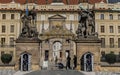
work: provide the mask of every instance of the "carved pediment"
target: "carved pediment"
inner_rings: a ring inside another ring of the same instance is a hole
[[[48,18],[49,19],[65,19],[67,18],[61,15],[57,14],[55,15],[54,15]]]

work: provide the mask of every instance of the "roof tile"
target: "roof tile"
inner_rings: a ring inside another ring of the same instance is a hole
[[[46,3],[47,0],[37,0],[37,4],[43,5],[47,3],[49,4],[52,3],[52,0],[48,0],[48,3],[47,1]],[[78,2],[80,1],[78,0],[69,0],[69,4],[73,5],[78,4],[80,4]],[[13,0],[17,3],[23,4],[26,3],[26,0]],[[103,1],[101,0],[89,0],[89,3],[93,4],[96,3]],[[8,3],[12,2],[12,0],[0,0],[0,3]],[[67,4],[67,1],[66,3],[67,0],[62,0],[63,2],[63,3]],[[28,0],[29,3],[31,3],[31,1],[34,2],[34,0]],[[106,2],[106,0],[102,0],[105,2]]]

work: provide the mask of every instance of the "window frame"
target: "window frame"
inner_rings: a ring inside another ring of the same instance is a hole
[[[103,26],[100,26],[100,31],[101,33],[105,33],[105,26],[101,25]]]
[[[113,20],[113,14],[109,14],[109,19],[112,20]]]
[[[1,29],[2,27],[1,32],[4,33],[6,32],[6,27],[7,26],[3,25],[2,25]]]
[[[2,19],[6,19],[6,14],[2,14]]]
[[[120,38],[118,38],[118,48],[120,48]]]
[[[10,37],[9,39],[10,39],[9,43],[10,47],[14,47],[14,37]],[[12,40],[11,41],[11,39],[12,39]]]
[[[114,27],[113,26],[109,26],[109,33],[114,33]]]
[[[15,19],[15,14],[11,14],[11,18],[12,20]]]
[[[14,25],[10,25],[10,33],[14,33],[15,26]],[[13,26],[13,27],[12,28],[12,26]]]
[[[120,14],[118,14],[118,20],[120,20]]]
[[[118,33],[120,33],[120,26],[118,26]]]
[[[1,46],[4,46],[6,41],[6,39],[7,38],[3,37],[1,39]]]
[[[101,48],[105,48],[105,38],[102,38],[101,37]],[[102,39],[104,40],[103,42]]]
[[[100,14],[100,20],[104,20],[105,18],[104,14]]]
[[[114,38],[109,38],[109,40],[110,48],[114,48],[114,40],[115,42]]]

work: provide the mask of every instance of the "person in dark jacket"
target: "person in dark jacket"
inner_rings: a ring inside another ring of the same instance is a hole
[[[74,66],[73,68],[74,70],[77,66],[77,57],[78,56],[74,55],[73,62]]]

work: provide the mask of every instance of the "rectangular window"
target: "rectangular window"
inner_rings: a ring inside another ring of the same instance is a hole
[[[1,51],[1,55],[5,54],[5,52],[3,51]]]
[[[10,53],[13,57],[13,51],[10,51]]]
[[[103,20],[104,20],[104,14],[100,14],[100,19]]]
[[[2,19],[6,19],[6,14],[2,14]]]
[[[104,48],[105,48],[105,38],[101,38],[101,47]]]
[[[106,57],[105,51],[102,51],[101,54],[101,61],[104,62],[105,60],[105,55]]]
[[[101,26],[101,33],[104,33],[105,31],[105,30],[104,26]]]
[[[13,33],[14,33],[14,25],[11,25],[10,28],[10,32]]]
[[[109,16],[110,20],[113,20],[113,15],[111,13]]]
[[[5,38],[1,38],[1,46],[4,46],[5,44]]]
[[[45,60],[46,62],[49,58],[49,51],[47,50],[45,50]]]
[[[14,45],[14,38],[12,37],[10,37],[10,46],[13,47]]]
[[[113,33],[114,31],[113,26],[110,26],[109,29],[110,29],[110,33]]]
[[[120,38],[118,38],[118,48],[120,48]]]
[[[114,38],[111,38],[109,39],[110,43],[110,48],[114,48]]]
[[[62,59],[62,52],[60,52],[60,56]]]
[[[11,14],[11,19],[14,19],[15,18],[14,14]]]
[[[120,33],[120,26],[118,26],[118,33]]]
[[[120,20],[120,14],[118,14],[118,20]]]
[[[6,29],[5,25],[2,25],[2,33],[5,33]]]

